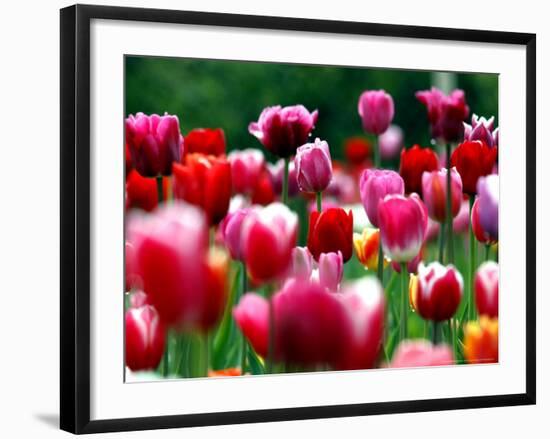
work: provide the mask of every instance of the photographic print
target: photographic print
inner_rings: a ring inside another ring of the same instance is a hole
[[[190,378],[381,369],[440,366],[466,367],[472,363],[498,363],[498,228],[499,190],[498,159],[498,74],[438,72],[373,68],[134,56],[125,56],[125,145],[120,145],[125,161],[125,245],[125,356],[126,382]]]

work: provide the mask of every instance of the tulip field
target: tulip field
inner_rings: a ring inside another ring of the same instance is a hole
[[[436,86],[437,74],[314,66],[293,66],[214,61],[129,60],[125,122],[125,363],[127,380],[148,380],[458,365],[498,362],[498,209],[499,201],[497,99],[489,74],[450,74],[457,86],[444,91]],[[252,73],[266,81],[262,84],[250,80]],[[216,74],[220,67],[230,80]],[[193,74],[196,81],[181,79]],[[342,89],[332,87],[340,79]],[[145,83],[151,88],[130,86]]]

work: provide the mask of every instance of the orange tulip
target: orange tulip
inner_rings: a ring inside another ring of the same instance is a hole
[[[489,363],[498,362],[498,319],[492,319],[486,316],[481,316],[479,322],[475,321],[468,322],[464,329],[464,355],[468,363]]]

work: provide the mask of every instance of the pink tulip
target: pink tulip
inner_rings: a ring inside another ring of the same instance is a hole
[[[261,356],[266,358],[268,353],[269,325],[269,303],[267,299],[254,293],[246,293],[240,300],[238,305],[233,308],[233,316],[237,325],[241,331],[246,337],[256,352]]]
[[[317,109],[311,113],[302,105],[283,107],[279,106],[268,107],[263,110],[257,122],[250,123],[248,129],[251,134],[258,138],[261,143],[272,153],[279,157],[286,158],[295,154],[298,147],[306,143],[309,136],[317,120],[318,114]]]
[[[468,230],[470,220],[469,205],[469,201],[467,198],[463,198],[462,200],[460,209],[457,215],[453,221],[453,231],[457,233],[467,232]]]
[[[329,290],[334,292],[338,290],[341,281],[343,276],[343,261],[342,254],[339,250],[338,252],[324,253],[320,254],[318,265],[318,272],[320,284]]]
[[[357,183],[355,178],[349,174],[341,170],[334,170],[333,177],[327,189],[327,195],[334,196],[341,204],[351,204],[356,203],[358,198],[357,189]]]
[[[157,368],[161,360],[165,346],[165,328],[157,312],[153,306],[149,305],[129,309],[126,313],[125,320],[125,359],[127,367],[133,371],[155,369]]]
[[[440,223],[436,221],[429,217],[428,218],[428,223],[425,240],[428,241],[434,240],[434,239],[438,238],[441,229],[440,227]]]
[[[498,129],[494,129],[494,117],[490,117],[487,121],[484,117],[480,117],[473,113],[472,120],[472,124],[470,125],[464,122],[464,139],[469,141],[480,140],[484,142],[488,147],[498,146]]]
[[[361,175],[359,184],[360,188],[360,193],[362,202],[370,222],[374,227],[379,227],[378,209],[380,201],[384,199],[387,195],[393,194],[404,195],[404,181],[398,173],[390,170],[366,169]]]
[[[477,189],[479,197],[479,223],[493,241],[498,241],[499,203],[499,175],[492,174],[485,177],[480,177],[477,183]]]
[[[241,246],[249,275],[256,281],[269,281],[277,278],[286,272],[291,261],[292,251],[296,243],[298,220],[298,216],[282,203],[273,203],[265,207],[253,207],[242,224],[242,231]]]
[[[447,188],[447,169],[443,168],[438,171],[424,172],[422,176],[422,189],[423,199],[428,211],[429,216],[433,219],[441,223],[445,222],[446,218]],[[460,176],[454,167],[451,170],[451,214],[454,219],[459,212],[462,201],[462,182]]]
[[[381,233],[382,243],[385,254],[397,262],[408,262],[418,255],[425,239],[427,229],[428,219],[426,208],[420,199],[415,193],[407,197],[400,195],[388,195],[379,203],[378,210],[379,225]]]
[[[314,261],[312,256],[307,247],[295,247],[292,251],[292,261],[289,276],[292,277],[303,280],[309,280],[312,274]]]
[[[369,133],[379,135],[385,132],[388,128],[394,116],[394,105],[392,97],[383,90],[374,91],[372,90],[367,90],[362,93],[359,99],[358,106],[358,112],[362,120],[364,130]]]
[[[230,213],[221,221],[219,229],[221,230],[223,242],[234,260],[242,261],[243,256],[241,246],[242,225],[244,220],[249,212],[249,209],[243,208]]]
[[[126,139],[131,155],[133,166],[143,177],[153,177],[172,174],[172,163],[180,161],[182,150],[182,140],[178,117],[166,114],[162,116],[154,114],[150,116],[140,113],[129,115],[125,122],[126,128]]]
[[[382,159],[389,160],[395,158],[399,153],[404,146],[404,137],[402,129],[396,125],[390,125],[388,129],[383,133],[379,136],[378,143],[380,150],[380,154]]]
[[[418,290],[412,293],[414,303],[417,311],[424,319],[438,322],[450,319],[455,313],[460,303],[463,292],[463,281],[462,276],[458,270],[452,265],[444,266],[437,262],[433,262],[426,266],[422,262],[418,268],[418,281],[417,286]]]
[[[273,187],[274,192],[279,195],[282,193],[282,185],[284,174],[284,161],[285,160],[281,159],[273,164],[268,163],[267,167],[271,180]],[[289,164],[289,168],[288,191],[290,197],[294,196],[299,193],[299,188],[297,178],[297,174],[295,165],[294,160],[291,160]]]
[[[487,261],[480,265],[476,272],[474,281],[475,297],[476,306],[480,315],[486,315],[492,318],[498,317],[498,306],[499,272],[499,268],[497,263],[493,261]]]
[[[251,194],[255,189],[264,169],[265,163],[264,155],[259,149],[233,150],[227,157],[231,167],[232,186],[236,193],[247,194]]]
[[[303,192],[315,193],[324,191],[328,186],[332,178],[332,162],[328,143],[317,138],[314,143],[308,143],[301,146],[297,149],[297,153],[295,158],[295,162],[298,185]]]
[[[476,197],[475,201],[472,207],[471,216],[471,220],[472,228],[474,235],[479,242],[486,245],[490,245],[496,243],[497,241],[491,237],[489,233],[484,229],[480,221],[479,201],[479,197]]]
[[[390,368],[417,367],[436,366],[454,365],[454,359],[451,347],[441,344],[433,346],[430,342],[423,340],[404,340],[397,348],[393,356],[392,361],[389,365]]]

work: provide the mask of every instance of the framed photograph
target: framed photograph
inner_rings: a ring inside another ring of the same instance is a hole
[[[77,5],[61,9],[61,428],[74,433],[86,433],[535,404],[535,67],[536,37],[532,34],[196,12]]]

